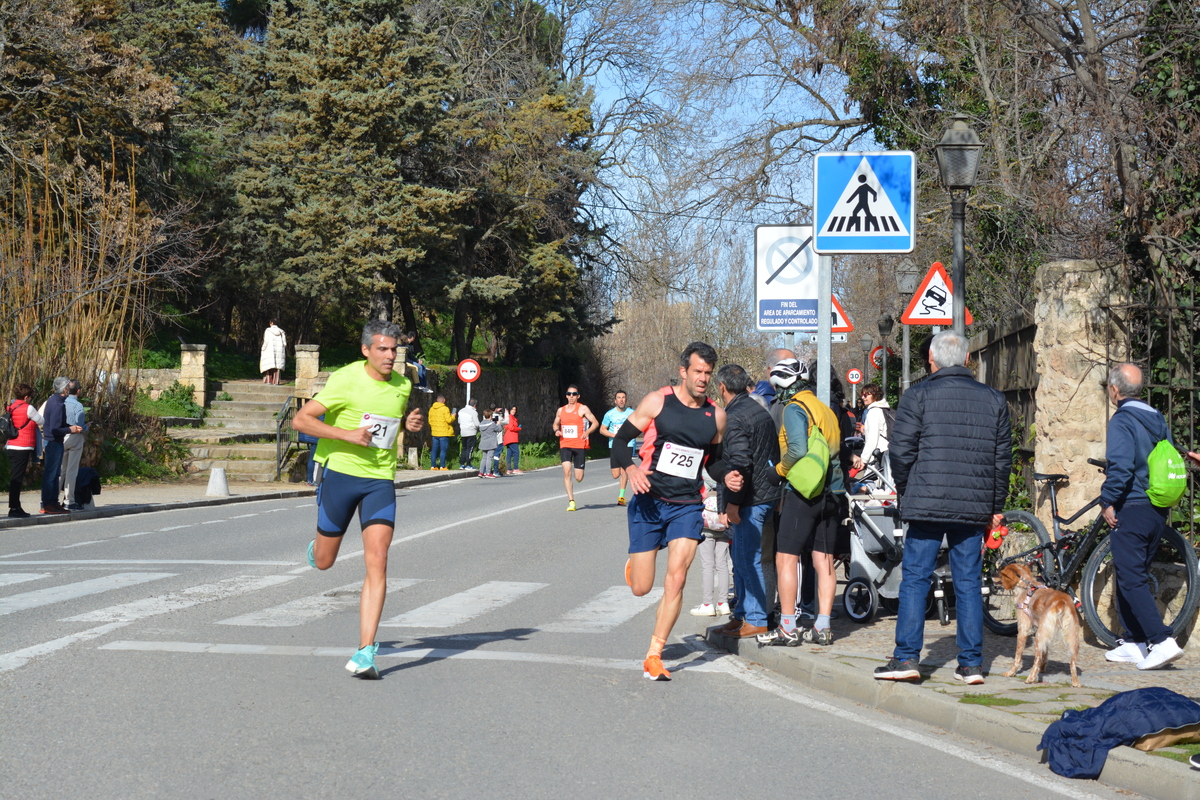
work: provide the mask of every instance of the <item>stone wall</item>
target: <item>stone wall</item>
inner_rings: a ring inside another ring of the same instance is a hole
[[[551,438],[555,412],[565,399],[559,395],[558,376],[556,371],[524,368],[498,369],[484,365],[481,376],[471,385],[471,398],[479,401],[478,408],[501,406],[507,408],[516,405],[522,427],[521,438],[524,442]],[[436,394],[416,393],[414,398],[426,412],[440,390],[447,396],[447,404],[455,411],[464,405],[466,398],[466,385],[456,375],[453,368],[429,369],[427,376],[429,386]],[[592,407],[593,412],[600,420],[607,408]]]
[[[1037,328],[1033,343],[1038,373],[1034,470],[1044,473],[1061,473],[1070,476],[1070,484],[1060,486],[1058,493],[1060,515],[1069,516],[1097,495],[1104,478],[1086,459],[1104,457],[1106,426],[1110,411],[1103,386],[1109,357],[1119,361],[1124,355],[1107,349],[1109,318],[1101,306],[1126,302],[1110,272],[1092,261],[1062,261],[1041,266],[1034,281],[1038,299],[1033,318]],[[1035,498],[1035,510],[1050,530],[1049,493],[1042,491]]]

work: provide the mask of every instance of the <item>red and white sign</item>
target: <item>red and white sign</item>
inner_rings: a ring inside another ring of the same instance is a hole
[[[862,381],[863,377],[862,372],[858,369],[852,368],[847,371],[846,376],[848,382],[853,385],[857,385]]]
[[[480,377],[481,373],[481,368],[479,363],[472,359],[463,359],[457,366],[457,375],[464,383],[472,383]]]
[[[832,322],[831,333],[849,333],[854,331],[854,326],[835,295],[833,295],[832,300],[833,318]]]
[[[901,317],[901,323],[909,325],[952,325],[952,306],[953,290],[951,281],[942,263],[934,262]],[[973,318],[969,309],[965,309],[965,320],[968,325],[973,323]]]
[[[882,369],[883,363],[883,346],[877,346],[871,351],[870,358],[873,365],[878,369]],[[889,349],[887,351],[889,355],[894,355],[894,352]]]

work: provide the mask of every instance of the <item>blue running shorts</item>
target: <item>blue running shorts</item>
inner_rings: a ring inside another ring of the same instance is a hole
[[[682,538],[690,538],[698,541],[702,539],[703,503],[692,503],[688,504],[667,502],[646,494],[635,494],[628,506],[629,554],[658,550],[666,547],[671,540]]]
[[[385,479],[355,477],[325,468],[322,480],[317,490],[318,519],[317,530],[320,535],[332,537],[341,537],[349,526],[357,508],[362,529],[377,524],[384,524],[394,528],[396,512],[396,494],[393,482]]]

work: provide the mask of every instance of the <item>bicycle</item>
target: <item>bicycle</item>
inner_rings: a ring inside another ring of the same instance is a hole
[[[1025,510],[1009,510],[1003,515],[1008,531],[999,549],[984,548],[984,625],[999,635],[1013,636],[1017,633],[1016,613],[1024,592],[1005,592],[995,578],[1003,567],[1018,561],[1025,561],[1046,586],[1069,593],[1097,638],[1109,649],[1116,646],[1122,629],[1114,600],[1115,572],[1112,564],[1108,526],[1099,514],[1086,530],[1063,530],[1102,502],[1098,496],[1069,518],[1059,517],[1056,493],[1057,484],[1068,479],[1068,475],[1033,473],[1034,481],[1048,485],[1054,533],[1053,541],[1040,520]],[[1165,623],[1171,627],[1177,640],[1182,640],[1200,601],[1200,580],[1195,549],[1178,531],[1168,525],[1149,569],[1150,586]],[[1087,462],[1105,472],[1108,462],[1089,458]],[[1072,585],[1082,566],[1078,595]]]

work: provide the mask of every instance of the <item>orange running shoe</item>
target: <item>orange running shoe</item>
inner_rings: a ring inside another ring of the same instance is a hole
[[[627,562],[625,566],[625,579],[628,586],[632,589],[631,570],[631,559],[627,559]]]
[[[645,659],[643,666],[645,678],[656,681],[668,681],[672,679],[670,673],[664,666],[660,656],[655,655]]]
[[[626,506],[626,498],[622,495],[618,497],[617,504],[619,506]]]

